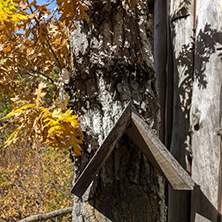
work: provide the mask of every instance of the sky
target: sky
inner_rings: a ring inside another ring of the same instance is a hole
[[[53,9],[57,6],[56,1],[57,0],[54,0],[47,8],[51,11],[53,11]],[[46,4],[52,1],[53,0],[36,0],[38,5]],[[21,30],[15,32],[18,33],[24,34],[24,30],[21,29]],[[58,13],[57,12],[56,14],[55,14],[58,19],[59,17]],[[31,3],[33,0],[28,1]]]
[[[40,5],[47,4],[51,2],[52,2],[48,7],[47,5],[47,9],[50,9],[48,10],[53,11],[56,6],[57,6],[56,1],[57,0],[36,0],[37,4]],[[58,19],[60,17],[58,13],[58,12],[55,14]],[[32,0],[29,2],[34,1]]]
[[[56,6],[56,0],[55,0],[49,5],[48,9],[53,10]],[[37,3],[40,5],[51,2],[52,1],[46,0],[37,0]]]

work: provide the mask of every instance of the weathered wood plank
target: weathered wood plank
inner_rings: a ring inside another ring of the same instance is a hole
[[[197,213],[195,218],[195,222],[213,222],[211,221]]]
[[[194,71],[192,93],[192,99],[190,117],[190,124],[192,131],[192,169],[192,177],[198,185],[200,185],[203,192],[212,204],[222,213],[222,182],[222,165],[222,142],[221,138],[216,131],[222,127],[222,77],[221,68],[222,70],[221,54],[221,50],[215,50],[215,47],[222,44],[222,33],[221,29],[222,25],[222,13],[218,1],[206,1],[196,0],[196,17],[197,21],[196,32]],[[192,207],[199,203],[193,202]],[[205,49],[207,45],[207,50]]]
[[[92,181],[95,176],[99,171],[113,150],[115,146],[119,140],[125,132],[130,122],[131,105],[130,102],[123,112],[121,116],[108,135],[102,144],[88,164],[82,173],[78,178],[71,191],[74,194],[79,197],[81,197]]]
[[[147,146],[152,154],[161,170],[161,171],[164,175],[173,188],[177,190],[192,190],[194,185],[194,183],[190,176],[188,174],[181,166],[166,148],[159,139],[151,130],[147,124],[136,114],[132,111],[131,118],[133,123],[134,123],[145,142],[146,142]],[[146,157],[150,158],[150,154]],[[144,152],[145,155],[147,155],[147,152]],[[144,149],[143,147],[141,150]]]
[[[131,120],[131,123],[127,130],[126,129],[126,134],[133,142],[145,155],[151,164],[157,169],[161,172],[164,173],[161,170],[161,169],[155,159],[151,152],[146,143],[141,135],[133,122]]]
[[[218,210],[204,193],[199,185],[195,184],[194,189],[191,193],[191,203],[196,203],[192,205],[192,206],[190,214],[190,221],[193,222],[221,222],[222,217],[221,216]]]
[[[166,178],[174,189],[181,190],[193,190],[194,183],[190,177],[184,169],[180,165],[149,127],[136,113],[135,108],[129,103],[119,119],[110,132],[102,144],[79,177],[77,179],[75,184],[71,191],[74,194],[79,197],[81,197],[103,165],[113,150],[115,146],[124,133],[128,135],[139,149],[146,155],[148,159]]]

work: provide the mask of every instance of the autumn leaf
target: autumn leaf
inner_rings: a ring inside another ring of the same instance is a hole
[[[8,217],[10,214],[10,220],[18,221],[22,218],[36,214],[47,212],[61,208],[67,207],[72,205],[72,196],[69,195],[70,191],[70,185],[73,178],[72,177],[73,165],[66,154],[48,147],[44,147],[37,144],[31,148],[26,144],[21,143],[16,146],[12,145],[6,150],[4,151],[4,155],[0,155],[0,203],[1,207],[0,218],[4,221],[8,221]],[[64,218],[63,220],[68,221]]]
[[[81,20],[84,18],[88,24],[89,21],[89,17],[86,12],[86,11],[90,9],[88,7],[84,5],[80,5],[79,8],[80,13],[79,16]]]
[[[16,109],[13,111],[9,113],[4,117],[2,118],[5,119],[10,118],[10,117],[18,115],[20,113],[25,113],[26,111],[24,110],[31,108],[33,108],[37,105],[33,104],[28,104],[26,105],[21,107],[17,109]]]
[[[28,136],[23,136],[27,141],[30,140],[30,142],[41,142],[48,145],[61,150],[65,152],[71,147],[73,147],[74,153],[77,156],[81,154],[81,147],[78,145],[82,144],[83,139],[83,135],[79,126],[79,122],[76,115],[72,115],[72,111],[69,109],[64,111],[60,108],[56,108],[56,105],[46,108],[42,106],[44,102],[42,99],[46,93],[42,91],[46,89],[46,84],[40,83],[36,91],[36,95],[35,104],[27,104],[19,108],[15,109],[3,118],[7,119],[11,118],[11,122],[13,123],[16,128],[6,141],[5,146],[9,146],[14,143],[20,138],[18,137],[25,134]]]
[[[42,96],[43,98],[46,94],[46,92],[43,92],[43,89],[46,88],[46,84],[42,82],[38,85],[38,88],[36,90],[35,95],[37,95],[35,102],[36,100],[36,105],[38,108],[40,104],[40,100]]]
[[[77,116],[72,114],[71,110],[65,108],[64,110],[59,109],[59,104],[54,102],[52,106],[52,100],[56,101],[58,98],[58,93],[54,94],[54,98],[50,99],[50,104],[47,104],[47,100],[50,94],[50,88],[58,92],[60,74],[64,69],[71,73],[72,65],[71,67],[70,49],[68,36],[68,32],[72,32],[75,28],[75,20],[84,20],[89,23],[89,13],[87,13],[90,9],[79,0],[70,1],[60,0],[56,0],[57,6],[54,11],[50,12],[48,8],[50,3],[40,5],[37,1],[17,0],[0,0],[0,90],[1,88],[0,100],[6,94],[15,108],[2,119],[13,126],[6,142],[6,147],[12,146],[17,140],[21,140],[32,143],[43,143],[65,152],[72,147],[76,156],[81,155],[82,150],[80,146],[83,141],[83,134],[81,130]],[[126,2],[133,8],[136,6],[137,0],[126,0],[122,3]],[[142,60],[138,63],[142,65]]]

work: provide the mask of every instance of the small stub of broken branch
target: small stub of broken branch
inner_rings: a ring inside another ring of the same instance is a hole
[[[25,218],[17,222],[30,222],[41,221],[54,218],[59,216],[63,216],[68,214],[72,212],[73,207],[67,207],[69,208],[65,208],[61,209],[46,213],[35,215]]]

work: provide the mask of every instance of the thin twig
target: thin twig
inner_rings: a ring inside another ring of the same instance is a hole
[[[53,54],[53,55],[56,60],[58,64],[60,69],[62,69],[62,67],[61,63],[60,63],[58,58],[55,53],[49,42],[47,38],[47,36],[45,36],[45,39],[47,44],[49,48]],[[40,24],[36,17],[34,17],[35,20],[38,26],[40,26]],[[34,13],[32,8],[33,7],[29,6],[30,11],[33,13]],[[29,3],[29,1],[27,0],[28,5]]]
[[[40,72],[37,72],[33,70],[29,70],[32,72],[20,72],[19,74],[32,76],[33,78],[33,76],[42,78],[43,79],[49,82],[54,85],[57,85],[55,81],[52,80],[54,79],[52,79],[46,75]]]
[[[39,71],[36,71],[31,68],[29,73],[28,71],[25,72],[18,72],[18,74],[25,75],[25,74],[31,76],[36,76],[44,79],[48,81],[52,84],[57,85],[57,83],[51,78],[43,73]],[[17,63],[18,65],[19,66],[20,66],[25,69],[25,66],[21,64]]]
[[[46,38],[45,39],[49,48],[53,54],[58,64],[60,69],[62,69],[62,67],[61,63],[60,63],[58,58],[55,53],[48,40],[46,36],[45,35]]]

